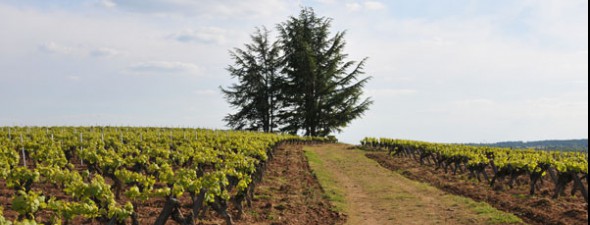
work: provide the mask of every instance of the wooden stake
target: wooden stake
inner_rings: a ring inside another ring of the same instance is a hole
[[[24,142],[23,138],[22,133],[20,134],[21,146],[22,146],[21,149],[23,160],[23,165],[26,169],[27,166],[26,161],[25,149],[24,146]]]

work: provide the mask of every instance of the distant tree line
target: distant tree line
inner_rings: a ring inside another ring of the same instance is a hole
[[[251,43],[246,44],[243,49],[237,48],[229,52],[234,62],[227,69],[231,76],[239,82],[221,89],[227,101],[237,112],[228,114],[224,119],[227,125],[235,129],[254,130],[268,132],[284,132],[294,134],[302,133],[307,136],[326,136],[345,127],[353,120],[362,116],[373,102],[368,98],[362,100],[363,88],[371,77],[360,78],[364,73],[365,59],[357,62],[347,60],[348,55],[343,52],[345,45],[344,37],[345,32],[330,33],[331,19],[317,16],[312,8],[303,8],[298,17],[291,17],[286,21],[277,25],[278,36],[274,42],[269,37],[270,31],[265,28],[258,29],[251,36]]]
[[[503,147],[519,149],[520,148],[531,148],[541,150],[571,151],[588,152],[588,139],[574,139],[572,140],[551,140],[531,141],[527,142],[519,141],[515,141],[499,142],[491,144],[470,144],[473,145],[486,146]]]

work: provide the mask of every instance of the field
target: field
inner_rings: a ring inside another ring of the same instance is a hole
[[[363,141],[365,151],[349,145],[335,144],[325,139],[245,132],[191,129],[111,127],[68,127],[28,128],[0,128],[0,224],[225,224],[439,224],[587,224],[587,204],[583,195],[588,183],[582,183],[582,191],[571,179],[558,191],[569,193],[564,196],[552,196],[555,188],[548,173],[543,173],[538,184],[528,185],[529,177],[524,173],[513,181],[504,178],[490,186],[478,176],[481,171],[473,173],[469,163],[453,168],[444,166],[446,161],[434,158],[443,167],[437,168],[427,158],[425,162],[414,156],[410,148],[401,151]],[[567,160],[566,169],[553,171],[563,177],[569,170],[576,170],[575,176],[583,175],[584,167],[574,161]],[[485,173],[492,174],[492,169],[484,167]],[[559,160],[569,159],[560,155],[553,165]],[[466,153],[465,148],[453,152]],[[537,192],[531,195],[529,187]]]
[[[258,133],[193,129],[141,128],[115,127],[63,127],[41,128],[11,128],[1,129],[0,138],[0,173],[1,201],[3,208],[2,224],[12,221],[18,224],[48,223],[53,224],[159,224],[193,224],[214,211],[216,216],[223,218],[226,224],[231,224],[244,215],[243,205],[252,205],[256,185],[263,179],[269,159],[284,144],[303,144],[324,141],[322,139]]]

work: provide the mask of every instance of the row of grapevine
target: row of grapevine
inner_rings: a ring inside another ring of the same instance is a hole
[[[15,192],[9,207],[0,210],[0,224],[71,224],[75,219],[115,225],[122,224],[139,224],[137,216],[142,204],[151,199],[160,198],[166,201],[154,224],[162,225],[171,219],[180,224],[194,224],[197,217],[206,209],[212,209],[225,218],[227,224],[233,224],[228,209],[230,203],[239,211],[238,218],[241,214],[243,201],[250,203],[256,183],[262,178],[266,162],[276,147],[285,142],[312,142],[325,141],[320,138],[301,138],[295,136],[233,131],[220,131],[200,129],[111,127],[1,127],[0,132],[0,182]],[[183,215],[179,199],[183,196],[190,196],[192,211]],[[18,218],[10,221],[3,217],[1,212],[9,209],[18,212]],[[60,194],[49,194],[41,187],[54,187]],[[39,221],[38,214],[50,215],[46,221]]]
[[[556,198],[565,194],[565,189],[573,182],[571,193],[573,195],[579,191],[588,203],[588,155],[580,152],[542,151],[530,149],[521,149],[517,150],[505,148],[478,146],[471,146],[456,144],[445,144],[385,138],[375,138],[367,137],[361,141],[361,145],[366,148],[377,149],[386,149],[391,156],[401,156],[414,159],[422,164],[429,164],[435,166],[437,170],[443,168],[445,172],[452,171],[453,175],[459,172],[469,172],[470,176],[482,181],[482,177],[492,186],[499,180],[508,179],[508,185],[512,188],[515,180],[521,176],[528,176],[530,193],[534,195],[544,177],[549,174],[550,179],[555,185],[553,197]]]

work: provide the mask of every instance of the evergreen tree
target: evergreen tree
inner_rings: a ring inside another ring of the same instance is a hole
[[[346,32],[338,32],[334,36],[330,36],[331,19],[323,17],[317,17],[312,8],[303,8],[298,17],[292,17],[287,21],[277,26],[280,33],[280,46],[284,54],[282,63],[283,67],[282,72],[285,77],[281,89],[284,94],[280,95],[285,107],[281,107],[280,116],[283,125],[282,130],[291,133],[302,131],[308,136],[325,136],[334,131],[339,131],[351,121],[361,116],[373,102],[369,99],[361,100],[362,89],[370,77],[358,80],[359,75],[365,74],[363,70],[366,58],[359,62],[347,61],[347,54],[343,53],[345,45],[344,36]]]
[[[373,102],[369,99],[361,99],[362,89],[370,77],[358,80],[362,74],[366,59],[356,62],[347,60],[348,55],[343,53],[345,45],[344,32],[339,32],[330,37],[331,18],[317,17],[311,8],[303,8],[298,18],[294,17],[276,26],[280,33],[278,42],[270,43],[268,36],[269,32],[265,29],[259,30],[252,36],[252,44],[245,44],[245,50],[237,48],[230,52],[235,64],[227,68],[231,75],[239,81],[226,89],[221,88],[227,100],[239,112],[227,115],[224,119],[230,127],[237,129],[260,130],[271,133],[277,128],[284,132],[296,134],[302,131],[307,136],[325,136],[335,131],[339,131],[353,120],[360,117]]]
[[[234,114],[228,114],[224,119],[231,128],[238,129],[254,130],[268,132],[273,132],[273,129],[277,128],[276,115],[281,105],[278,101],[278,90],[280,81],[279,76],[280,67],[279,54],[280,51],[276,42],[271,42],[268,37],[270,32],[265,28],[259,29],[251,36],[252,44],[245,44],[245,49],[235,48],[230,54],[235,64],[231,65],[227,68],[233,78],[238,78],[238,83],[231,86],[227,89],[221,88],[221,89],[230,105],[239,110]]]

